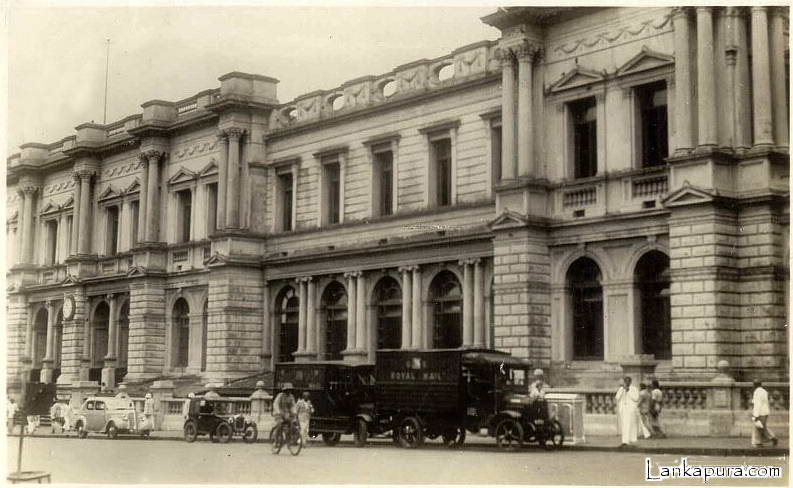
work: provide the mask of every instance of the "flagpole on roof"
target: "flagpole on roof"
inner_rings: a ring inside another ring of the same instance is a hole
[[[110,41],[109,37],[106,41],[106,65],[105,80],[104,103],[104,109],[103,124],[106,124],[107,118],[107,98],[108,90],[109,68],[109,61]]]

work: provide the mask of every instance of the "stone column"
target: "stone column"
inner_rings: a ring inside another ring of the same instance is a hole
[[[269,282],[265,281],[264,282],[262,310],[262,351],[261,355],[262,361],[262,370],[266,370],[270,363],[271,358],[275,355],[275,351],[272,351],[272,319],[270,307],[270,297]]]
[[[473,320],[473,275],[471,267],[471,260],[464,260],[459,262],[463,269],[463,315],[462,319],[463,323],[463,327],[462,346],[470,346],[474,343]]]
[[[705,148],[717,146],[717,123],[716,88],[714,66],[714,44],[712,7],[696,7],[697,17],[697,76],[698,98],[698,147]]]
[[[38,188],[33,185],[22,187],[23,207],[24,219],[22,233],[23,231],[22,248],[22,263],[27,264],[33,264],[34,258],[34,247],[38,249],[38,246],[34,246],[33,240],[34,226],[34,211],[35,213],[34,201]]]
[[[507,180],[514,179],[516,175],[515,160],[515,86],[514,57],[510,49],[500,48],[497,53],[502,65],[502,159],[501,163],[502,167],[502,180]]]
[[[226,210],[226,194],[227,178],[228,156],[228,140],[225,132],[220,131],[217,136],[219,148],[218,179],[217,205],[216,228],[219,230],[225,228]]]
[[[413,349],[419,349],[423,347],[424,340],[422,336],[424,332],[422,314],[421,285],[421,270],[419,265],[413,267],[412,286],[412,332],[411,337],[412,343],[411,345]]]
[[[735,121],[736,117],[735,104],[736,100],[735,85],[735,73],[737,58],[737,50],[733,44],[725,49],[725,58],[727,81],[726,85],[727,91],[724,101],[726,105],[726,111],[727,116],[724,121],[729,139],[725,145],[731,147],[735,147]]]
[[[410,349],[412,342],[411,338],[412,332],[411,320],[412,318],[412,279],[411,275],[412,271],[412,267],[407,266],[399,268],[402,279],[402,308],[401,349]]]
[[[356,346],[356,329],[357,309],[356,305],[357,299],[357,289],[356,285],[357,281],[357,274],[354,272],[349,272],[344,274],[347,279],[347,295],[348,299],[347,308],[347,342],[346,351],[351,352],[355,350]]]
[[[534,144],[533,101],[532,93],[533,81],[533,64],[537,51],[536,47],[526,42],[517,49],[518,67],[518,129],[517,133],[518,155],[518,175],[523,177],[528,176],[534,176],[533,152]]]
[[[317,335],[316,306],[316,281],[311,277],[307,277],[307,305],[306,303],[307,316],[306,322],[307,336],[305,351],[316,356]]]
[[[84,255],[91,254],[92,231],[91,180],[94,173],[87,171],[81,171],[79,174],[81,190],[80,191],[80,217],[78,243],[78,253]]]
[[[356,306],[355,310],[356,316],[356,351],[369,351],[367,346],[368,342],[366,321],[366,279],[363,272],[357,272],[356,296]]]
[[[67,215],[64,213],[60,215],[58,222],[58,233],[56,241],[56,245],[58,250],[56,258],[56,262],[63,263],[69,255],[69,246],[68,223]]]
[[[228,156],[226,202],[226,228],[239,229],[239,204],[240,182],[240,139],[244,133],[243,129],[235,128],[226,129],[229,143]]]
[[[767,7],[755,6],[751,10],[752,77],[754,140],[754,146],[773,146],[771,92],[771,73],[769,63],[769,35],[768,30]]]
[[[474,340],[473,345],[476,347],[486,347],[486,333],[487,329],[486,324],[485,293],[484,272],[482,259],[475,259],[474,262],[473,284],[474,290],[473,304],[474,326]]]
[[[146,241],[147,235],[146,229],[147,217],[148,185],[148,160],[145,154],[140,154],[139,157],[142,165],[138,209],[138,226],[136,239],[138,243]]]
[[[72,173],[72,178],[74,182],[73,204],[72,205],[73,209],[72,226],[70,240],[70,255],[74,255],[78,254],[79,244],[80,225],[81,215],[80,209],[81,205],[81,180],[78,173]]]
[[[159,163],[163,153],[155,150],[151,150],[146,153],[148,164],[148,185],[147,202],[146,206],[147,208],[146,241],[151,242],[157,242],[159,239],[159,217],[160,213],[159,204]]]
[[[40,375],[40,381],[43,383],[51,383],[52,381],[54,360],[54,345],[55,335],[54,330],[56,317],[55,314],[55,307],[53,301],[47,300],[46,305],[48,316],[46,335],[46,348],[45,355],[42,361],[42,369]]]
[[[771,7],[770,44],[770,63],[772,91],[773,120],[774,130],[773,135],[776,146],[787,147],[789,143],[788,120],[789,114],[787,110],[786,95],[785,65],[784,56],[785,45],[784,33],[786,20],[784,16],[785,11],[783,7]]]
[[[107,353],[104,360],[101,376],[103,382],[107,388],[112,388],[116,385],[115,371],[117,355],[117,339],[118,331],[117,308],[117,303],[116,296],[112,294],[108,294],[106,298],[109,304],[109,317]]]
[[[746,19],[740,12],[746,9],[738,9],[738,14],[735,18],[735,44],[737,51],[736,59],[735,120],[735,146],[741,150],[750,149],[752,142],[752,121],[751,106],[752,102],[750,65],[748,51],[749,44]]]
[[[299,305],[298,328],[298,353],[303,353],[306,349],[307,300],[307,282],[305,278],[299,278],[297,281],[299,285]]]
[[[676,140],[676,155],[683,155],[693,149],[692,113],[691,72],[691,58],[690,33],[688,11],[686,7],[673,8],[675,63],[675,122],[677,139]]]

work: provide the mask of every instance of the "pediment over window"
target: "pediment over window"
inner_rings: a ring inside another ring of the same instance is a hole
[[[528,223],[527,219],[515,212],[510,210],[505,210],[488,225],[494,230],[505,229],[519,227],[525,227]]]
[[[663,205],[668,208],[707,203],[713,202],[718,196],[692,185],[687,182],[685,182],[682,188],[672,193],[662,200]]]
[[[129,270],[126,275],[128,277],[136,277],[145,276],[146,274],[146,270],[144,267],[138,266],[134,266],[129,269]]]
[[[64,209],[70,208],[74,206],[74,198],[70,196],[66,201],[66,202],[61,205],[61,208]]]
[[[640,52],[628,61],[617,70],[617,75],[622,76],[651,69],[674,64],[674,57],[650,49],[646,46],[643,46]]]
[[[99,201],[115,198],[120,196],[119,192],[118,192],[114,189],[112,185],[109,185],[105,190],[101,192],[98,198]]]
[[[124,191],[125,194],[129,194],[137,192],[140,192],[141,188],[140,180],[137,177]]]
[[[550,91],[552,93],[588,85],[601,82],[605,79],[604,73],[586,69],[579,66],[576,66],[573,70],[568,73],[563,73],[560,79],[551,86]]]
[[[75,276],[71,274],[68,274],[65,279],[60,283],[65,286],[79,284],[80,280]]]
[[[222,265],[227,263],[227,259],[222,255],[218,253],[216,253],[204,260],[204,264],[208,266],[217,265]]]
[[[51,201],[50,201],[43,207],[40,213],[45,214],[55,212],[59,210],[60,208],[55,204]]]
[[[197,178],[197,174],[184,168],[185,167],[180,167],[176,174],[175,174],[168,180],[168,184],[174,184],[193,181]]]
[[[218,168],[215,159],[213,159],[198,173],[201,177],[214,175],[218,173]]]

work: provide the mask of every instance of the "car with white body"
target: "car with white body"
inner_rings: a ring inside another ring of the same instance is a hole
[[[145,420],[144,416],[137,411],[133,400],[128,397],[107,397],[93,396],[85,399],[81,406],[74,416],[74,427],[79,438],[85,438],[90,433],[102,433],[107,435],[110,439],[114,439],[120,434],[140,435],[147,438],[153,428]]]

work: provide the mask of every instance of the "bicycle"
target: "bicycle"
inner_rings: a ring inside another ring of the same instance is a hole
[[[302,439],[300,433],[300,428],[298,422],[294,420],[290,420],[288,423],[288,428],[284,430],[284,424],[282,423],[275,427],[272,433],[272,440],[271,449],[274,454],[279,454],[284,444],[285,444],[292,455],[297,456],[302,449],[303,445]]]

